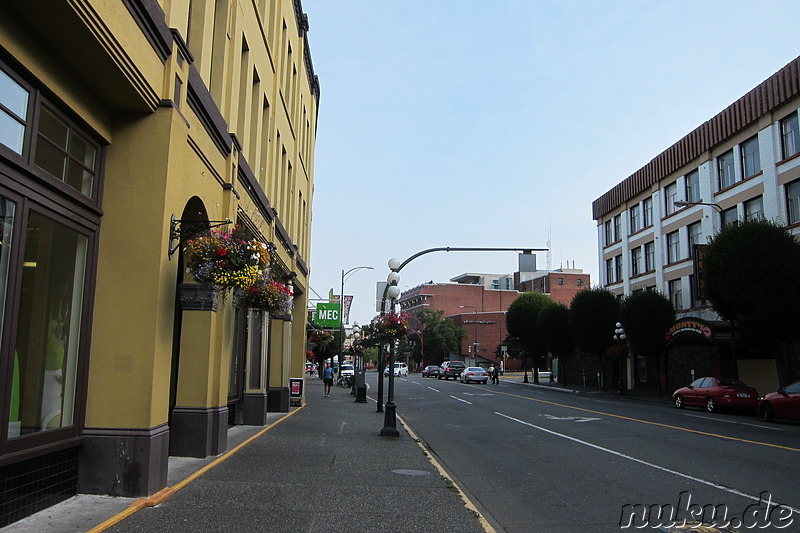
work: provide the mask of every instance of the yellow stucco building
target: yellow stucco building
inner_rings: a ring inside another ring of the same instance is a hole
[[[0,343],[0,527],[78,492],[130,496],[150,495],[166,486],[169,455],[203,457],[226,451],[228,427],[235,424],[264,425],[267,412],[289,411],[289,377],[304,374],[315,137],[319,92],[307,40],[308,23],[299,0],[58,0],[45,3],[9,0],[0,5]],[[273,278],[294,289],[292,312],[270,313],[239,307],[231,294],[224,298],[186,273],[185,241],[218,223],[221,229],[240,225],[252,238],[269,244]]]

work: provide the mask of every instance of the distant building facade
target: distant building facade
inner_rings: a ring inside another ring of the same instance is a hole
[[[574,296],[581,290],[591,287],[590,275],[579,269],[563,269],[552,271],[542,271],[530,273],[514,273],[514,287],[520,292],[540,292],[548,295],[556,302],[569,306]]]

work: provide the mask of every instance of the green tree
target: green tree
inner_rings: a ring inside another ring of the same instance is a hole
[[[618,311],[618,302],[616,296],[605,288],[596,287],[578,292],[573,298],[570,307],[570,323],[576,346],[582,351],[599,356],[602,360],[603,373],[605,370],[605,354],[614,342],[613,337],[616,326]]]
[[[644,355],[658,355],[665,349],[666,343],[665,333],[675,323],[675,313],[672,303],[664,294],[654,291],[637,291],[625,297],[620,305],[619,318],[627,337],[627,341],[635,354]]]
[[[545,348],[544,342],[537,327],[537,322],[539,315],[544,308],[552,303],[552,299],[543,293],[533,292],[524,292],[517,297],[508,308],[506,316],[506,326],[509,334],[518,338],[525,348],[525,356],[523,360],[523,367],[525,372],[524,381],[527,382],[527,356],[532,356],[534,360],[534,383],[538,383],[538,358]]]
[[[658,369],[665,368],[663,361],[666,338],[665,334],[675,321],[675,311],[671,302],[664,294],[654,291],[637,291],[624,298],[620,305],[619,314],[619,320],[625,332],[627,339],[627,344],[636,355],[656,355],[658,359]],[[624,349],[620,354],[619,368],[620,374],[620,392],[624,394],[624,384],[628,349]],[[662,384],[659,379],[659,391]]]
[[[414,315],[422,327],[422,331],[425,359],[427,363],[440,365],[449,352],[457,349],[467,334],[462,327],[456,326],[452,319],[444,317],[444,311],[438,310],[423,309]],[[420,346],[416,343],[414,350],[419,350]]]
[[[564,304],[557,302],[552,302],[541,310],[537,322],[537,327],[544,344],[546,350],[559,357],[563,368],[563,357],[573,351],[575,344],[569,321],[569,308]],[[553,377],[551,372],[551,382]]]
[[[758,348],[774,355],[780,384],[785,386],[790,376],[779,350],[780,343],[795,340],[800,332],[800,305],[800,245],[788,231],[773,222],[762,220],[754,220],[726,226],[710,240],[704,255],[702,276],[704,297],[711,302],[714,309],[734,327],[745,345]]]

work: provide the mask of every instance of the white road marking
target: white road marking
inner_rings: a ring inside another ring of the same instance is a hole
[[[723,422],[754,427],[779,431],[785,431],[780,428],[748,423],[736,421],[703,416],[697,415],[688,414],[684,413],[684,416],[692,417],[697,418],[719,422]]]
[[[429,389],[435,392],[439,393],[440,391],[432,387],[428,386]]]
[[[594,444],[532,424],[496,411],[495,414],[518,423],[541,431],[559,437],[629,460],[680,477],[693,481],[736,495],[758,502],[762,501],[760,497],[751,495],[732,488],[680,472],[652,463]],[[790,509],[794,512],[800,513],[800,510],[796,509],[784,504],[781,505],[786,508]]]
[[[544,416],[551,420],[562,420],[580,422],[584,422],[601,420],[601,418],[593,418],[578,416],[572,416],[560,417],[548,414],[544,414],[539,416]]]
[[[461,402],[471,405],[474,405],[470,402],[465,400],[452,395],[451,394],[451,398],[455,399]]]

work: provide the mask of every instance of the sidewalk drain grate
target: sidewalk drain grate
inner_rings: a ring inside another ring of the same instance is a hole
[[[393,470],[393,473],[402,475],[415,476],[420,476],[429,475],[430,473],[426,471],[409,469],[400,469],[396,470]]]

